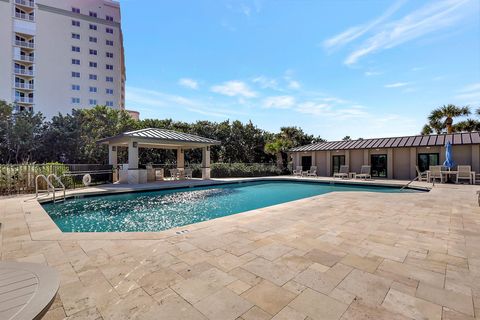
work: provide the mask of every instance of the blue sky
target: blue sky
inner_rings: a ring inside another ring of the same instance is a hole
[[[362,138],[418,134],[428,114],[435,107],[450,103],[480,107],[480,0],[385,1],[261,0],[189,0],[163,1],[153,0],[121,0],[127,72],[126,108],[140,111],[142,118],[168,118],[185,121],[205,120],[220,121],[227,119],[246,121],[251,120],[260,127],[275,132],[282,126],[299,126],[309,133],[333,140],[349,135],[353,138]]]

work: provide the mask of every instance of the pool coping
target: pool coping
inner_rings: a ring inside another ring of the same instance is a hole
[[[310,201],[314,201],[320,197],[324,197],[341,192],[335,191],[324,194],[313,196],[247,211],[182,226],[160,231],[150,232],[62,232],[50,216],[44,209],[39,201],[34,198],[30,198],[23,201],[23,210],[25,218],[30,234],[31,240],[138,240],[153,240],[166,239],[180,235],[210,227],[213,223],[220,224],[227,222],[231,219],[239,219],[260,213],[265,209],[275,212],[278,207],[288,204]],[[280,177],[267,178],[264,177],[260,178],[250,178],[219,180],[210,180],[206,183],[196,183],[192,186],[203,186],[218,185],[241,182],[247,182],[267,180],[299,181],[312,182],[312,180],[299,178],[285,177],[278,179]],[[92,192],[82,193],[72,192],[71,196],[79,195],[88,196],[102,195],[119,193],[132,192],[127,189],[123,189],[116,192],[108,192],[112,190],[106,190],[103,192]],[[135,191],[147,191],[177,189],[179,185],[170,184],[158,189],[151,188],[141,189],[136,188]],[[391,193],[398,196],[408,196],[425,194],[424,193]],[[401,183],[377,184],[377,186],[385,186],[398,187],[403,185]],[[349,184],[364,185],[366,183],[354,183]],[[369,194],[369,191],[358,191],[357,193],[363,192]],[[182,185],[183,189],[189,187]],[[365,185],[372,185],[372,183],[368,183]],[[317,179],[318,182],[323,181]]]

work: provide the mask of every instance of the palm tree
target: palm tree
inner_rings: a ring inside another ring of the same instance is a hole
[[[265,144],[264,150],[267,154],[271,154],[276,156],[277,163],[277,167],[280,169],[284,169],[284,161],[283,154],[293,146],[292,142],[285,138],[280,135],[278,135],[274,140],[269,142]]]
[[[466,116],[470,114],[470,110],[468,106],[460,107],[452,104],[448,104],[433,110],[430,115],[428,119],[429,119],[429,125],[434,129],[442,129],[446,127],[448,133],[453,133],[453,118],[462,116]],[[438,128],[438,126],[440,123],[442,127]]]
[[[462,121],[457,123],[454,127],[455,131],[459,131],[468,132],[476,131],[480,130],[480,121],[478,121],[474,119],[467,119],[466,121]]]

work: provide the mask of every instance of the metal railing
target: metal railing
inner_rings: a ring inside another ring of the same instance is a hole
[[[23,13],[15,12],[15,17],[21,19],[30,21],[34,21],[35,19],[34,20],[34,15],[27,14]]]
[[[16,102],[25,103],[27,103],[32,104],[34,100],[33,98],[25,97],[16,97]]]
[[[23,69],[19,68],[14,68],[14,73],[17,74],[31,76],[35,75],[34,74],[34,70]]]
[[[53,200],[54,204],[56,201],[56,197],[55,192],[58,191],[63,191],[63,199],[65,202],[66,196],[66,190],[65,186],[60,179],[60,178],[53,173],[47,176],[47,179],[53,188]],[[56,188],[55,185],[55,181],[60,187]]]
[[[15,54],[14,59],[17,60],[28,62],[34,62],[34,56],[24,55],[16,55]]]
[[[35,4],[35,2],[34,1],[22,0],[15,0],[15,3],[20,5],[27,6],[33,8]]]
[[[28,48],[34,49],[35,45],[34,42],[29,42],[21,40],[15,40],[15,45]]]
[[[19,89],[23,89],[32,90],[34,89],[34,84],[30,83],[27,83],[15,82],[14,87]]]

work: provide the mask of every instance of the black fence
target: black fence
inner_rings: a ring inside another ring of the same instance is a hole
[[[113,169],[112,165],[80,164],[22,164],[20,165],[0,164],[0,195],[35,193],[35,180],[38,175],[45,175],[54,174],[59,177],[66,188],[84,187],[83,180],[84,175],[89,174],[91,178],[91,185],[109,183],[113,183]],[[39,179],[39,188],[46,189],[45,182]]]

